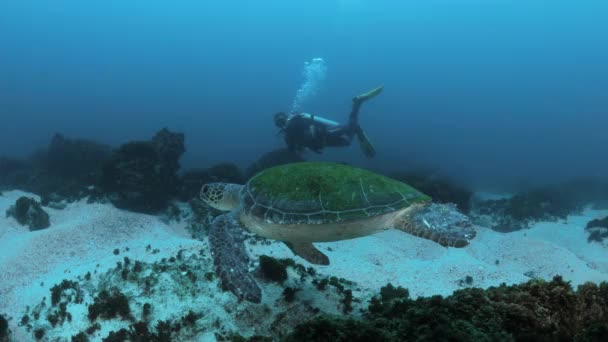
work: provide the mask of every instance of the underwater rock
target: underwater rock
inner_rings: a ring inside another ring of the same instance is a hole
[[[435,201],[439,203],[455,203],[459,210],[465,213],[469,213],[471,206],[471,199],[473,192],[456,184],[447,178],[439,176],[433,172],[415,171],[417,172],[410,172],[393,174],[389,177],[399,180],[408,184],[429,196]]]
[[[602,219],[595,219],[588,222],[585,229],[589,234],[588,241],[590,242],[594,241],[598,242],[602,242],[606,238],[608,238],[608,216]]]
[[[266,153],[260,157],[260,158],[247,168],[246,173],[246,179],[248,179],[260,171],[274,166],[305,161],[298,153],[285,149],[278,149],[273,151]]]
[[[179,181],[177,175],[180,166],[179,159],[185,151],[184,142],[184,135],[180,133],[172,133],[165,128],[157,133],[151,141],[136,141],[127,143],[119,147],[105,164],[102,169],[101,187],[106,191],[111,202],[118,208],[144,213],[155,214],[165,209],[173,196],[177,193]]]
[[[20,225],[27,225],[30,229],[30,231],[38,230],[50,227],[49,215],[43,210],[40,204],[32,198],[20,197],[15,204],[8,209],[6,213],[6,217],[14,217]]]
[[[199,193],[202,186],[207,183],[214,182],[222,182],[242,184],[246,181],[239,167],[231,163],[220,163],[209,168],[201,170],[190,170],[184,173],[180,178],[179,199],[183,201],[187,201],[194,198],[198,198]]]

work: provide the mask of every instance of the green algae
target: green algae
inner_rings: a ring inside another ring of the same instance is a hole
[[[268,202],[261,204],[280,210],[288,212],[302,204],[300,212],[328,211],[341,212],[379,206],[390,206],[389,210],[397,210],[418,202],[431,199],[405,183],[380,175],[370,171],[341,164],[324,162],[303,162],[278,166],[267,169],[252,178],[249,184],[252,192],[256,199]],[[356,213],[354,217],[364,217],[360,213]]]

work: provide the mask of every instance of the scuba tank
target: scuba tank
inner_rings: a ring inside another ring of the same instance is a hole
[[[297,115],[299,115],[307,119],[310,119],[315,122],[330,126],[336,126],[340,125],[338,122],[321,117],[307,113],[301,113]]]

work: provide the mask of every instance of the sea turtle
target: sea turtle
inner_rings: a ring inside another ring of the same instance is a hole
[[[297,255],[314,264],[329,265],[329,258],[313,246],[312,242],[325,242],[356,238],[393,228],[434,241],[444,246],[465,247],[476,234],[471,221],[451,204],[436,204],[430,202],[430,197],[399,181],[366,170],[337,163],[321,162],[302,162],[276,166],[259,172],[244,185],[225,183],[211,183],[203,185],[200,195],[202,200],[214,208],[230,212],[218,216],[213,220],[209,229],[209,241],[216,271],[224,286],[240,298],[257,303],[261,302],[261,290],[248,271],[249,259],[243,243],[243,228],[263,237],[282,241]]]

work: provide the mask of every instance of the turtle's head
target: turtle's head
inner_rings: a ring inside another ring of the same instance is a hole
[[[242,185],[229,183],[209,183],[202,186],[200,193],[200,198],[208,205],[219,210],[226,211],[230,211],[236,209],[240,203],[239,193],[242,188]]]

